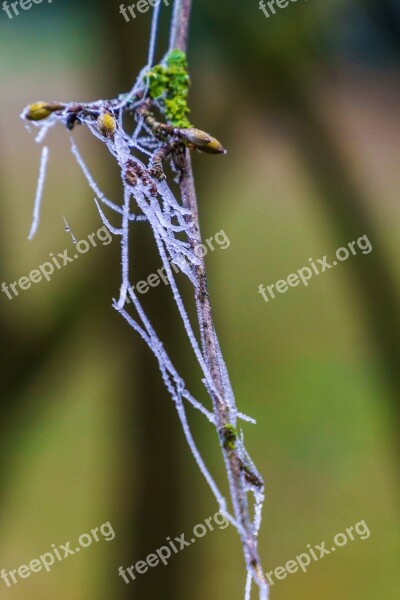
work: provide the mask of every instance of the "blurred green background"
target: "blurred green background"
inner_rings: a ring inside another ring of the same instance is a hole
[[[399,173],[400,9],[397,0],[329,0],[292,3],[267,20],[254,0],[194,0],[189,56],[192,78],[192,121],[219,138],[230,151],[225,157],[193,156],[204,238],[224,229],[231,247],[208,254],[206,261],[215,319],[240,409],[257,418],[257,426],[244,425],[248,448],[267,482],[267,495],[259,547],[267,571],[363,519],[372,533],[368,540],[357,540],[303,572],[291,575],[272,588],[272,599],[312,599],[393,600],[399,596],[399,353]],[[132,565],[174,537],[214,514],[217,507],[187,448],[171,400],[162,385],[153,356],[110,306],[120,282],[118,243],[98,247],[12,300],[0,294],[1,358],[0,568],[11,570],[109,520],[116,533],[115,541],[98,543],[55,566],[50,573],[40,572],[8,589],[0,580],[0,598],[40,600],[55,597],[65,600],[242,598],[245,574],[239,542],[232,528],[216,531],[172,559],[168,567],[158,566],[127,586],[117,574],[118,567]],[[36,5],[11,20],[0,11],[1,96],[0,135],[1,281],[12,283],[66,247],[73,253],[71,238],[64,230],[63,214],[77,238],[85,238],[101,226],[87,183],[70,153],[67,131],[58,126],[49,133],[50,159],[38,236],[27,242],[40,152],[18,115],[27,103],[37,100],[93,100],[127,91],[146,60],[150,19],[147,13],[126,24],[116,2],[55,2]],[[265,304],[258,292],[259,283],[270,284],[363,235],[368,235],[374,251],[361,255]],[[169,351],[196,391],[203,394],[168,290],[155,289],[144,298]],[[102,146],[77,127],[72,133],[100,185],[109,197],[119,199],[118,173]],[[159,267],[147,227],[139,224],[131,249],[138,280]],[[207,424],[193,415],[191,422],[201,449],[223,487],[224,475],[217,437]],[[164,8],[157,57],[161,58],[167,46],[169,8]]]

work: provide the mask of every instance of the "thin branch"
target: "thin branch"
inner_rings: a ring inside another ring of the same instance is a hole
[[[174,6],[173,25],[170,42],[170,50],[176,48],[186,52],[188,40],[189,28],[189,24],[192,5],[192,0],[176,0]]]
[[[200,264],[193,267],[197,284],[195,288],[195,299],[201,335],[203,353],[210,371],[218,396],[210,389],[225,460],[227,466],[230,489],[236,520],[241,526],[245,558],[256,582],[266,595],[267,586],[257,549],[256,533],[249,514],[249,508],[243,473],[243,463],[234,444],[227,444],[223,434],[233,425],[230,407],[225,395],[224,378],[221,372],[220,351],[213,320],[207,282],[205,263],[201,249],[202,242],[201,237],[197,201],[190,152],[186,149],[183,160],[180,166],[180,189],[184,207],[190,210],[190,221],[191,225],[188,236],[191,247],[195,255],[200,258]],[[176,0],[176,19],[171,40],[171,47],[179,49],[186,52],[191,4],[191,0]]]

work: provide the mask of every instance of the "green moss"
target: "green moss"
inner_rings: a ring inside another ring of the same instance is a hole
[[[237,433],[235,429],[232,425],[228,424],[221,428],[221,433],[223,444],[224,450],[235,450],[236,447]]]
[[[152,99],[157,99],[164,110],[167,122],[176,127],[183,128],[188,128],[192,126],[187,117],[190,111],[187,102],[190,82],[186,54],[178,49],[174,49],[165,56],[164,63],[154,66],[145,76],[149,85],[149,94]]]

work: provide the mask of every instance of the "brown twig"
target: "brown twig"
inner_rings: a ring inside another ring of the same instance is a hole
[[[257,487],[262,485],[258,477],[246,467],[247,476],[243,469],[243,464],[235,445],[235,440],[226,443],[225,435],[227,431],[233,431],[229,406],[225,396],[223,380],[219,359],[219,348],[212,316],[204,258],[200,258],[200,264],[193,268],[197,283],[195,291],[195,299],[200,328],[203,353],[211,374],[217,393],[210,391],[219,430],[222,448],[228,471],[228,479],[230,483],[230,491],[236,519],[240,525],[242,533],[243,550],[249,567],[252,571],[254,579],[259,586],[265,588],[266,583],[257,549],[257,542],[249,512],[249,508],[245,484],[245,479],[257,482]],[[201,248],[202,244],[199,221],[197,201],[190,153],[186,148],[180,170],[180,189],[184,207],[190,210],[191,214],[190,219],[191,225],[189,239],[192,249],[197,257],[204,257]],[[176,0],[179,4],[173,39],[171,46],[186,52],[191,4],[191,0]]]

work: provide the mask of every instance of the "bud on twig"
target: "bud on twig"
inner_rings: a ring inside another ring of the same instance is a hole
[[[28,105],[24,111],[23,116],[27,119],[36,121],[44,119],[48,117],[53,112],[65,109],[65,105],[55,102],[47,103],[49,102],[40,101],[39,102]]]
[[[100,132],[103,136],[113,139],[116,128],[116,122],[114,117],[105,111],[104,113],[100,114],[97,120],[97,124]]]
[[[204,152],[212,154],[226,153],[226,151],[217,139],[213,137],[209,134],[201,130],[194,128],[186,128],[182,129],[179,129],[179,137],[184,141],[190,146]]]

